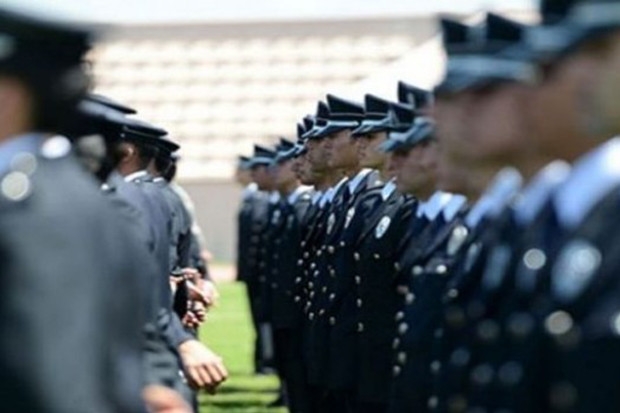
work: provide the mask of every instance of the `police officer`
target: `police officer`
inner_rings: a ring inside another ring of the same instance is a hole
[[[124,251],[139,251],[133,239],[121,237],[125,232],[96,186],[70,153],[70,142],[63,138],[47,138],[48,134],[62,132],[75,113],[75,107],[85,93],[88,80],[80,65],[91,36],[89,31],[60,22],[43,21],[1,8],[0,18],[3,28],[0,57],[0,80],[3,100],[2,131],[0,135],[0,266],[4,285],[0,324],[3,332],[0,347],[1,380],[4,388],[3,409],[12,412],[72,412],[85,410],[136,412],[145,410],[139,397],[143,381],[140,350],[140,326],[143,321],[140,304],[132,311],[131,301],[142,303],[141,295],[134,272],[139,270],[124,256]]]
[[[438,291],[441,286],[441,281],[445,280],[447,267],[442,263],[433,264],[427,271],[425,267],[433,255],[443,244],[458,221],[466,202],[464,197],[435,191],[436,183],[437,150],[434,135],[434,122],[427,117],[419,117],[414,122],[410,130],[405,133],[392,135],[394,149],[400,151],[403,157],[397,180],[399,189],[415,193],[420,202],[408,231],[405,235],[405,244],[400,248],[401,257],[397,263],[398,273],[395,279],[395,288],[404,297],[402,310],[396,315],[397,325],[397,336],[393,344],[395,351],[394,379],[390,404],[388,411],[404,411],[416,409],[426,409],[430,393],[430,373],[427,368],[430,348],[439,306]]]
[[[356,394],[357,403],[355,412],[381,412],[387,410],[392,370],[392,348],[394,317],[400,299],[393,286],[394,265],[397,258],[394,254],[413,209],[414,198],[404,196],[397,190],[394,178],[397,172],[388,158],[388,154],[378,148],[388,140],[388,133],[392,126],[389,119],[390,102],[372,95],[365,95],[365,117],[360,127],[352,133],[360,143],[360,165],[378,170],[384,183],[377,194],[379,205],[368,216],[362,224],[358,235],[354,241],[353,266],[356,294],[356,303],[358,314],[359,352]]]

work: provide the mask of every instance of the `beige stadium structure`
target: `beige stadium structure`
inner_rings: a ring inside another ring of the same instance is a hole
[[[251,153],[253,143],[269,144],[281,136],[294,137],[297,121],[315,110],[316,101],[331,93],[361,101],[368,92],[395,99],[396,81],[403,80],[422,87],[432,87],[441,76],[444,58],[440,46],[435,18],[431,16],[404,16],[399,18],[241,23],[138,25],[117,27],[92,53],[90,58],[96,81],[96,91],[134,106],[139,112],[139,117],[166,128],[172,138],[182,145],[179,179],[195,200],[198,219],[205,233],[209,248],[221,262],[234,259],[235,221],[240,190],[232,181],[237,155]]]

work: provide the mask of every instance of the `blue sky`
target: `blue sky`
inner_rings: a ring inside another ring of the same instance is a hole
[[[298,19],[303,18],[339,18],[369,16],[390,16],[408,14],[427,14],[437,12],[463,12],[487,9],[513,9],[532,8],[537,0],[0,0],[0,4],[6,4],[37,11],[50,15],[58,15],[86,21],[96,21],[108,23],[146,23],[199,22]]]

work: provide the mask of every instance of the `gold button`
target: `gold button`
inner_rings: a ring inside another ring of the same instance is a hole
[[[401,371],[401,370],[400,366],[394,366],[392,371],[393,377],[396,377],[400,375]]]
[[[329,253],[333,255],[335,251],[335,248],[333,246],[329,246],[327,249]]]
[[[361,299],[357,299],[357,307],[360,308],[362,307],[362,303],[363,303]]]
[[[361,277],[359,276],[355,276],[355,282],[358,286],[359,285],[361,284]]]
[[[396,338],[393,340],[392,347],[395,351],[400,345],[400,339],[398,338]]]
[[[329,321],[330,325],[333,325],[331,326],[335,325],[336,321],[334,317],[330,317]]]
[[[398,362],[400,365],[404,365],[405,364],[407,360],[407,353],[402,351],[398,353],[397,358]]]
[[[376,253],[373,255],[373,256],[375,260],[379,260],[380,259],[380,255]]]
[[[394,264],[394,268],[396,272],[399,272],[401,269],[401,267],[399,263],[397,262],[395,263]]]
[[[406,304],[410,305],[411,304],[415,301],[415,295],[412,293],[407,293],[405,299]]]
[[[329,295],[329,300],[332,301],[334,300],[336,296],[335,295],[334,293],[333,293]]]
[[[404,335],[408,330],[408,328],[409,328],[407,323],[403,322],[404,323],[400,323],[398,327],[398,331],[400,335]]]
[[[360,257],[361,258],[359,253],[357,252],[355,252],[354,255],[354,260],[356,261],[360,261]]]
[[[364,324],[362,323],[358,323],[358,332],[360,332],[360,333],[364,331]]]
[[[399,321],[403,319],[404,317],[404,312],[400,311],[398,312],[397,312],[395,317],[395,321]]]

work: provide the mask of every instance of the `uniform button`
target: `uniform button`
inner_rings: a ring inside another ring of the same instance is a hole
[[[358,332],[361,333],[364,331],[364,324],[360,322],[359,324],[358,322]]]
[[[475,367],[472,371],[471,375],[471,379],[473,383],[479,386],[487,386],[492,382],[493,378],[493,368],[488,364],[483,364]]]
[[[306,248],[304,247],[308,244],[307,243],[304,239],[304,241],[301,241],[301,247],[304,248]]]
[[[299,296],[295,296],[294,299],[295,302],[298,303],[302,300],[301,299]]]
[[[332,301],[334,300],[336,296],[335,295],[334,293],[333,293],[329,295],[329,300]]]
[[[567,382],[559,382],[552,384],[550,392],[550,401],[552,408],[558,411],[569,411],[573,408],[577,401],[578,397],[578,393],[575,387],[571,383]]]
[[[297,262],[298,267],[299,266],[303,266],[304,262],[303,259],[299,259]]]
[[[304,252],[303,257],[304,259],[308,259],[310,255],[309,256],[309,252]]]
[[[322,293],[326,293],[327,292],[327,288],[325,285],[323,288],[322,286],[322,290],[321,288]]]
[[[394,378],[400,375],[401,371],[401,367],[399,366],[393,366],[392,374]]]
[[[329,254],[333,255],[335,253],[335,249],[334,247],[330,245],[327,249],[327,250],[329,253]]]
[[[408,330],[408,328],[409,328],[407,323],[403,322],[404,323],[400,323],[398,327],[398,331],[400,335],[404,335]]]
[[[278,286],[277,283],[275,283],[275,282],[271,284],[272,289],[277,289]]]
[[[322,250],[320,250],[316,252],[318,258],[319,257],[322,255]]]
[[[331,268],[329,271],[331,277],[335,277],[336,276],[336,272],[335,269]]]
[[[357,307],[360,308],[361,308],[363,303],[361,299],[357,299]]]
[[[329,322],[329,324],[333,326],[334,325],[336,324],[336,321],[334,317],[330,317]]]
[[[458,289],[454,288],[452,288],[447,292],[446,296],[450,299],[454,299],[458,297],[459,293]]]
[[[506,386],[513,386],[518,384],[521,380],[523,376],[523,370],[520,364],[515,362],[509,362],[502,365],[498,371],[498,377],[501,383]]]
[[[545,320],[545,327],[547,331],[550,335],[556,336],[563,335],[569,332],[573,327],[573,320],[571,316],[567,312],[563,311],[556,311],[549,315]]]
[[[318,269],[314,271],[313,274],[314,277],[318,277],[320,275],[320,271]]]
[[[397,360],[398,362],[401,366],[406,364],[407,358],[407,353],[402,351],[397,354]]]
[[[361,258],[359,253],[357,252],[355,252],[354,255],[354,260],[356,261],[360,261]]]
[[[440,264],[435,268],[435,272],[438,274],[442,275],[446,274],[448,269],[446,265],[442,264]]]
[[[395,351],[400,345],[400,339],[398,338],[396,338],[393,340],[392,347]]]
[[[314,284],[311,280],[308,284],[308,286],[310,289],[314,289]]]
[[[435,396],[433,396],[428,399],[427,406],[429,409],[434,410],[438,407],[439,401],[437,397]]]
[[[411,273],[412,275],[417,277],[418,276],[422,274],[424,270],[422,266],[417,265],[412,268]]]
[[[309,318],[311,321],[314,320],[315,316],[316,315],[312,312],[309,313]]]
[[[380,255],[376,253],[373,255],[373,257],[375,260],[379,260],[380,259]]]
[[[295,282],[296,284],[300,284],[302,282],[302,278],[300,277],[296,277]]]
[[[355,278],[355,283],[358,285],[362,284],[361,283],[361,277],[358,275],[356,275]]]
[[[412,293],[407,293],[405,297],[405,301],[407,305],[408,305],[412,304],[415,300],[415,295]]]
[[[316,268],[316,263],[312,262],[310,265],[310,269],[313,270]]]
[[[431,362],[430,367],[431,372],[436,375],[437,374],[440,372],[441,368],[441,362],[437,360],[435,360]]]
[[[341,247],[345,247],[346,245],[345,241],[341,241],[339,245]]]
[[[404,317],[404,312],[400,311],[396,313],[395,317],[395,321],[399,321],[403,319]]]
[[[397,262],[395,262],[394,265],[394,269],[397,273],[398,272],[401,270],[401,267],[399,263]]]

